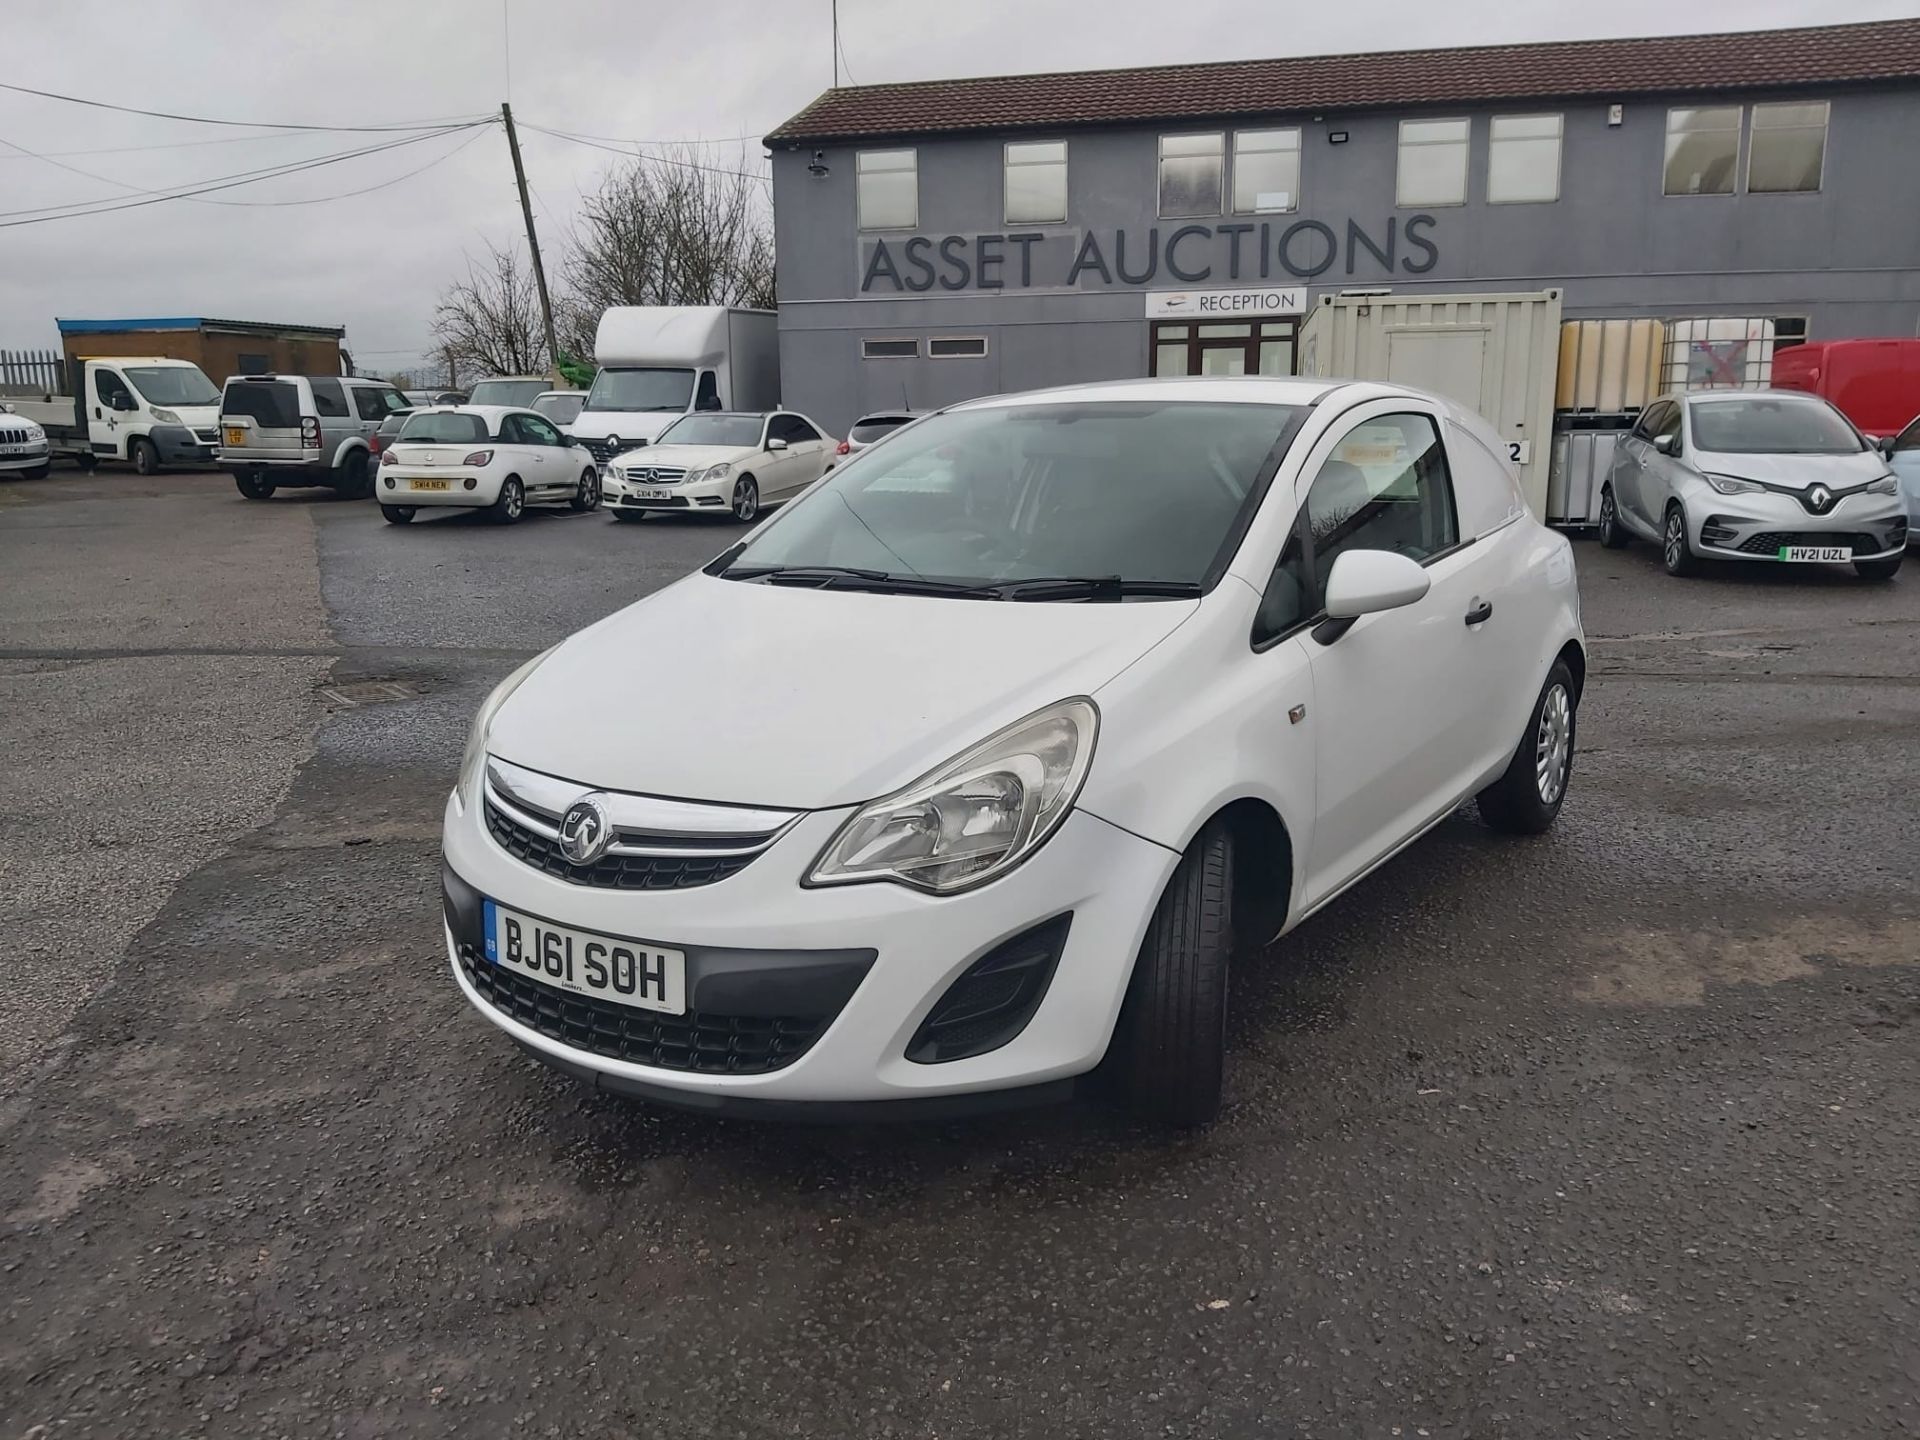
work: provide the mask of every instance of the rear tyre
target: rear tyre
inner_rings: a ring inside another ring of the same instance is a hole
[[[161,465],[156,447],[146,438],[134,438],[129,447],[129,458],[135,473],[145,477],[158,473]]]
[[[524,489],[519,477],[508,477],[503,483],[496,501],[485,512],[492,522],[502,524],[513,524],[519,520],[524,510]]]
[[[592,467],[588,467],[582,472],[576,492],[569,504],[575,512],[590,512],[599,506],[601,497],[598,476]]]
[[[1696,574],[1699,565],[1688,540],[1685,514],[1676,500],[1668,505],[1664,518],[1662,555],[1663,567],[1669,576],[1684,577]]]
[[[1556,661],[1530,714],[1528,727],[1502,776],[1477,796],[1482,819],[1493,829],[1510,834],[1539,834],[1551,827],[1564,802],[1572,772],[1577,705],[1571,672],[1565,661]]]
[[[1192,1128],[1208,1124],[1220,1110],[1224,1074],[1226,1005],[1232,926],[1232,836],[1216,822],[1198,835],[1176,868],[1152,918],[1136,962],[1114,1037],[1118,1063],[1114,1074],[1128,1109],[1145,1120],[1178,1128]]]
[[[391,524],[404,525],[412,522],[417,512],[416,507],[381,504],[380,508],[385,519]]]
[[[338,494],[344,499],[363,499],[371,495],[373,489],[372,476],[368,463],[368,455],[366,451],[354,450],[344,457],[341,464],[339,477],[335,487]]]
[[[1861,580],[1873,582],[1883,582],[1893,579],[1900,569],[1904,558],[1903,554],[1877,560],[1863,560],[1853,562],[1856,573]]]
[[[1603,487],[1597,524],[1597,538],[1603,547],[1609,549],[1624,549],[1628,542],[1628,536],[1620,522],[1614,496],[1610,486]]]
[[[737,482],[733,492],[731,504],[733,518],[740,524],[750,523],[757,517],[760,507],[760,499],[756,481],[750,476],[742,476]]]
[[[238,471],[235,475],[236,487],[243,496],[251,500],[265,500],[271,498],[275,491],[275,484],[260,470]]]

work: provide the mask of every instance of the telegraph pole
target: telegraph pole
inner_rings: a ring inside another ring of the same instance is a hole
[[[510,103],[503,102],[501,112],[529,243],[531,260],[542,311],[551,375],[557,383],[560,378],[558,349],[552,308],[538,241]]]

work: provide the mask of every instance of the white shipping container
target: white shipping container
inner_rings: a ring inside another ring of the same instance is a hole
[[[1518,469],[1524,495],[1536,516],[1545,516],[1553,408],[1560,341],[1561,291],[1411,297],[1376,294],[1323,295],[1301,325],[1300,374],[1388,381],[1444,395],[1473,409],[1493,425],[1507,445],[1507,457]]]

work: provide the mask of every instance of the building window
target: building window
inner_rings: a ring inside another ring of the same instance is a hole
[[[919,342],[917,338],[864,338],[862,342],[862,358],[869,359],[916,358],[919,354]]]
[[[1298,207],[1300,168],[1301,131],[1295,129],[1235,132],[1233,152],[1233,210],[1240,214],[1291,212]]]
[[[1804,316],[1784,316],[1773,319],[1775,352],[1806,343],[1808,336],[1808,318]]]
[[[1396,203],[1400,208],[1464,205],[1467,187],[1469,122],[1465,119],[1400,121]]]
[[[1829,106],[1826,102],[1803,103],[1756,103],[1753,107],[1747,171],[1747,190],[1751,193],[1815,192],[1821,188]]]
[[[246,375],[263,375],[271,372],[270,358],[266,354],[243,352],[239,352],[237,359],[239,373]]]
[[[1068,170],[1067,142],[1009,142],[1004,148],[1004,197],[1005,219],[1008,224],[1027,223],[1065,222],[1067,212]]]
[[[1664,194],[1669,196],[1733,194],[1737,168],[1742,111],[1740,106],[1669,109],[1665,147]]]
[[[1159,216],[1169,218],[1215,215],[1221,212],[1224,136],[1220,133],[1192,135],[1161,136],[1159,152]]]
[[[1289,376],[1294,373],[1298,322],[1292,319],[1229,323],[1154,322],[1150,336],[1149,373],[1153,376],[1235,376],[1244,375]]]
[[[927,355],[931,358],[957,358],[985,356],[988,352],[988,342],[985,336],[961,336],[957,337],[929,337]]]
[[[1487,195],[1488,203],[1552,202],[1559,198],[1563,117],[1558,114],[1518,116],[1498,116],[1491,119]]]
[[[858,228],[862,230],[911,229],[917,227],[917,151],[910,149],[859,152],[856,161]]]

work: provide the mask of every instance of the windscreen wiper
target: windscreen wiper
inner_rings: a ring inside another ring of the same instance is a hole
[[[993,587],[1003,599],[1028,602],[1081,599],[1098,602],[1117,602],[1129,597],[1196,598],[1204,592],[1196,582],[1128,578],[1117,575],[1037,577],[1007,582]]]
[[[855,588],[863,590],[987,599],[998,599],[1000,587],[898,574],[879,570],[827,565],[768,565],[728,568],[718,572],[721,578],[823,588]]]

